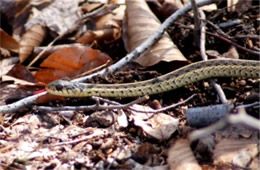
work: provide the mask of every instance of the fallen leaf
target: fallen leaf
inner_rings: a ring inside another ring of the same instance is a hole
[[[147,106],[144,106],[135,104],[132,108],[136,110],[135,111],[131,110],[131,114],[132,113],[130,117],[134,120],[134,124],[137,126],[141,127],[143,131],[147,134],[160,141],[167,140],[176,130],[178,126],[179,122],[179,120],[172,117],[166,114],[162,113],[157,113],[153,115],[153,113],[148,113],[155,110]]]
[[[29,29],[26,32],[22,37],[20,42],[19,57],[21,63],[25,61],[27,58],[32,52],[34,47],[36,47],[40,45],[45,37],[46,33],[46,31],[44,27],[40,25],[36,24],[38,25],[34,25]]]
[[[218,165],[227,164],[232,164],[241,167],[247,167],[247,166],[251,161],[258,153],[258,149],[259,147],[257,142],[253,140],[247,139],[223,139],[216,145],[213,158],[214,158],[214,164]]]
[[[109,43],[119,39],[121,36],[121,29],[115,28],[105,28],[107,29],[93,31],[89,30],[83,35],[77,39],[77,42],[83,44],[83,45],[90,44],[94,41],[98,41],[109,42]]]
[[[168,159],[167,161],[170,168],[170,170],[201,170],[201,168],[198,163],[190,147],[190,144],[188,140],[184,139],[178,139],[170,149],[169,148],[168,155]]]
[[[239,52],[238,54],[237,50],[235,46],[231,46],[227,52],[223,53],[223,56],[227,58],[235,59],[239,59]]]
[[[0,71],[0,77],[1,77],[7,73],[12,69],[14,65],[18,63],[19,61],[18,57],[10,57],[12,58],[7,58],[0,60],[0,66],[1,64]]]
[[[0,47],[5,49],[10,50],[14,52],[18,52],[19,47],[19,43],[12,37],[5,32],[5,31],[0,28]]]
[[[216,3],[212,3],[212,4],[201,6],[203,7],[199,7],[199,9],[201,9],[205,11],[210,12],[216,10],[217,10],[217,6]],[[190,3],[190,0],[183,0],[183,4],[186,5],[188,3]],[[198,2],[198,0],[196,0],[194,1]]]
[[[40,66],[42,67],[46,67],[48,69],[43,69],[36,72],[35,74],[35,78],[39,81],[47,83],[51,82],[51,81],[65,77],[72,77],[85,72],[93,69],[101,65],[102,65],[108,61],[111,61],[111,58],[105,54],[100,52],[100,51],[92,49],[93,48],[82,46],[74,46],[70,47],[66,47],[56,51],[52,54],[46,58]]]
[[[27,68],[20,64],[17,64],[13,66],[11,70],[7,73],[7,75],[18,79],[24,80],[30,82],[35,83],[36,81],[33,75],[32,74]]]
[[[79,0],[72,0],[74,1],[68,0],[53,0],[52,3],[40,11],[34,9],[33,17],[25,24],[25,28],[29,28],[33,25],[37,24],[38,25],[46,25],[47,28],[57,34],[60,35],[66,32],[75,26],[75,25],[80,18],[81,16],[78,5],[79,4]]]
[[[141,44],[160,27],[161,23],[151,11],[148,6],[144,0],[129,0],[125,2],[127,6],[126,11],[126,21],[127,25],[123,26],[128,30],[124,30],[126,36],[124,36],[124,42],[127,49],[129,53]],[[172,41],[167,33],[164,33],[161,39],[153,46],[151,50],[146,52],[135,60],[138,63],[143,66],[151,66],[156,64],[162,61],[170,62],[175,60],[182,61],[186,61],[185,57],[182,54],[177,47]]]

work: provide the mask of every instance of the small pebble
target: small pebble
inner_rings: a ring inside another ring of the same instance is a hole
[[[230,85],[230,87],[235,87],[235,83],[233,82],[231,82]]]
[[[209,83],[208,82],[204,82],[203,84],[205,88],[208,88],[209,87]]]
[[[154,109],[158,109],[162,108],[161,104],[158,100],[154,100],[148,105]]]
[[[241,86],[245,86],[246,85],[246,81],[244,80],[240,80],[239,83]]]

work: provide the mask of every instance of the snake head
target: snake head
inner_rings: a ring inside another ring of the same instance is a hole
[[[48,84],[45,88],[46,89],[48,93],[55,95],[62,96],[71,96],[68,94],[70,94],[69,92],[74,90],[72,89],[75,89],[74,83],[68,80],[62,79],[61,80],[57,80],[52,82]]]

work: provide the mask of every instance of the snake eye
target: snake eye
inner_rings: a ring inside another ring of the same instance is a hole
[[[61,90],[63,89],[63,85],[59,84],[56,85],[56,90],[60,91]]]

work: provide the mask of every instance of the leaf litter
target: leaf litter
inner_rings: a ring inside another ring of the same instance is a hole
[[[1,168],[8,169],[22,169],[26,168],[37,169],[69,169],[73,168],[128,169],[152,168],[161,169],[206,169],[240,167],[255,169],[260,166],[257,157],[259,145],[257,141],[259,134],[251,129],[247,129],[241,125],[223,130],[212,134],[209,138],[190,143],[186,137],[192,130],[185,117],[183,110],[192,107],[214,105],[219,103],[217,95],[209,84],[202,82],[187,86],[166,94],[151,96],[152,99],[159,99],[159,108],[181,101],[195,93],[199,94],[186,104],[162,113],[150,114],[142,111],[156,110],[150,102],[133,105],[136,111],[129,109],[111,111],[107,110],[92,112],[77,111],[66,114],[59,112],[42,113],[35,107],[24,108],[14,114],[0,115],[0,142]],[[11,27],[11,31],[3,27],[3,31],[8,34],[6,44],[1,43],[1,83],[0,89],[1,95],[1,104],[5,104],[8,97],[24,98],[28,94],[32,95],[42,88],[43,84],[62,77],[76,77],[98,67],[106,66],[108,60],[114,62],[124,56],[129,48],[123,49],[127,44],[131,44],[130,51],[136,47],[160,26],[161,22],[171,14],[173,8],[166,8],[165,4],[180,9],[184,4],[180,5],[169,2],[149,1],[148,6],[144,5],[144,1],[140,2],[128,1],[127,7],[122,3],[111,6],[97,2],[79,4],[78,1],[67,1],[67,5],[62,4],[55,8],[61,1],[51,4],[47,1],[43,1],[39,4],[32,2],[20,5],[23,10],[17,10],[17,16],[7,11],[6,0],[1,9],[1,14],[8,18],[14,18],[13,22],[7,22]],[[172,66],[176,67],[175,60],[188,60],[193,62],[200,59],[198,48],[193,44],[192,31],[193,23],[192,12],[181,17],[168,31],[164,36],[167,40],[167,45],[159,43],[158,48],[145,58],[136,60],[141,67],[134,64],[126,66],[123,72],[113,73],[107,80],[93,79],[94,83],[111,82],[118,83],[139,81],[155,77],[164,73],[164,68]],[[240,24],[222,28],[225,33],[232,37],[234,42],[242,46],[255,50],[260,49],[259,40],[252,35],[258,35],[259,30],[256,23],[257,9],[254,1],[247,2],[244,7],[240,3],[231,5],[231,0],[210,7],[206,7],[208,20],[216,24],[231,22],[237,19],[242,20]],[[255,94],[259,93],[259,81],[255,80],[229,79],[222,79],[218,81],[223,87],[228,99],[236,103],[254,102],[258,100]],[[240,50],[231,44],[226,43],[214,36],[207,36],[207,52],[214,51],[212,58],[222,56],[235,58],[258,59]],[[87,99],[53,99],[49,98],[40,102],[47,106],[86,105],[92,102]],[[36,49],[45,49],[54,38],[67,32],[63,37],[51,46],[67,45],[43,55],[31,65],[29,64],[37,54]],[[131,5],[137,7],[136,12],[127,11],[127,26],[123,24],[124,8],[130,9]],[[153,16],[151,20],[146,18],[145,14],[139,17],[138,5],[148,9],[147,16]],[[85,10],[92,14],[80,25],[78,24]],[[250,108],[247,112],[256,117],[259,112],[257,108]],[[22,30],[17,27],[18,20],[27,25]],[[19,16],[27,14],[33,11],[34,15],[29,16],[19,20]],[[173,54],[163,56],[165,49],[173,50]],[[127,40],[125,36],[120,34],[123,29],[131,39]],[[59,70],[58,76],[51,77],[55,69]],[[8,2],[17,5],[22,2],[13,0]],[[20,59],[17,49],[17,43],[21,44],[20,48]],[[4,50],[9,54],[4,56],[11,58],[2,58],[2,54]],[[29,31],[34,24],[36,34]],[[27,57],[21,56],[24,46]],[[11,69],[15,70],[15,74],[6,74]],[[215,32],[214,28],[208,26],[208,31]],[[121,102],[129,102],[125,99],[114,99]],[[43,35],[31,43],[39,33]],[[21,93],[10,89],[18,89],[26,93]],[[150,28],[142,30],[142,24]],[[41,73],[47,68],[53,71]],[[15,64],[26,66],[15,68]],[[83,44],[74,46],[76,42]],[[31,78],[37,79],[35,83]],[[71,28],[78,25],[77,29]],[[158,20],[153,13],[157,14]]]

